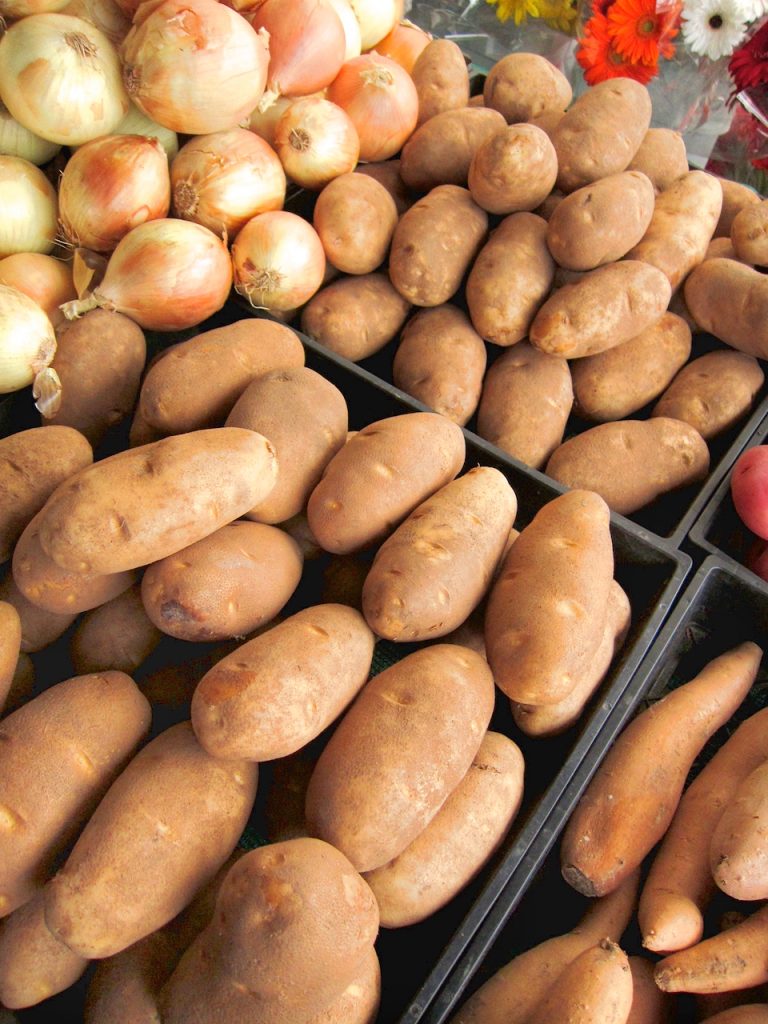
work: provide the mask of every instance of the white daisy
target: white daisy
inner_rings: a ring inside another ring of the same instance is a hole
[[[687,46],[694,53],[706,56],[713,60],[730,54],[745,36],[751,0],[684,0],[682,16],[682,35]]]
[[[768,0],[742,0],[747,13],[747,20],[751,22],[755,21],[764,16],[768,11]]]

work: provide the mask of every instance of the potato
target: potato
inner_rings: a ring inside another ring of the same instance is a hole
[[[328,464],[324,475],[310,496],[307,508],[308,523],[312,532],[324,550],[337,554],[349,553],[381,541],[421,502],[458,474],[465,459],[465,442],[461,427],[437,413],[413,412],[391,417],[369,424],[355,434]]]
[[[381,161],[362,163],[356,167],[355,172],[373,177],[385,187],[395,201],[398,217],[413,203],[415,197],[403,181],[400,172],[400,158]]]
[[[496,683],[509,698],[521,703],[554,705],[568,696],[596,653],[603,635],[614,564],[608,505],[596,494],[584,490],[572,490],[546,503],[522,531],[509,550],[499,576],[489,594],[485,622],[486,652]]]
[[[724,237],[713,237],[708,246],[705,254],[704,259],[721,258],[726,258],[734,260],[739,260],[730,238]],[[741,260],[740,262],[748,263],[750,261]]]
[[[147,355],[144,333],[137,323],[121,313],[95,308],[76,320],[65,321],[57,327],[57,350],[51,365],[62,381],[61,404],[54,414],[45,416],[46,422],[69,426],[81,431],[91,444],[96,447],[111,427],[128,417],[134,408]]]
[[[160,927],[179,913],[232,853],[251,812],[255,797],[258,769],[254,763],[213,759],[197,743],[190,722],[183,722],[160,733],[139,752],[116,779],[85,826],[62,868],[45,890],[45,919],[52,933],[79,955],[96,959],[113,955]]]
[[[10,691],[21,651],[22,627],[18,612],[14,606],[5,601],[0,601],[0,714],[2,712]]]
[[[689,168],[685,143],[680,133],[668,128],[653,127],[648,129],[638,149],[628,166],[628,170],[641,172],[648,177],[657,193],[665,191],[673,182],[688,172]]]
[[[724,178],[719,178],[723,194],[723,203],[720,216],[713,237],[730,237],[733,220],[740,211],[750,205],[755,205],[761,202],[761,196],[747,185]]]
[[[363,966],[358,975],[332,1004],[319,1014],[312,1017],[309,1024],[373,1024],[377,1018],[381,999],[381,969],[376,951],[373,947],[367,956]]]
[[[45,648],[62,636],[76,618],[76,613],[61,614],[47,611],[27,600],[16,585],[10,570],[0,581],[0,600],[13,605],[21,621],[21,651],[28,653],[35,653]]]
[[[410,300],[402,296],[383,272],[340,278],[317,291],[305,306],[301,315],[301,328],[310,338],[334,352],[354,362],[367,358],[381,349],[399,332],[410,310]]]
[[[435,306],[447,302],[458,290],[464,275],[472,263],[486,235],[488,224],[487,214],[474,202],[468,189],[448,184],[435,187],[401,216],[395,231],[390,252],[389,271],[390,279],[395,288],[407,301],[420,306]]]
[[[548,222],[551,218],[554,211],[564,198],[564,194],[555,188],[546,199],[533,212],[542,217]]]
[[[647,88],[633,79],[622,77],[608,79],[588,89],[575,100],[552,133],[552,139],[558,158],[557,188],[568,193],[606,176],[626,170],[639,148],[650,125],[651,101]]]
[[[516,495],[500,470],[479,466],[447,484],[418,506],[379,548],[363,587],[362,606],[366,620],[375,633],[390,640],[411,642],[442,637],[462,624],[484,595],[505,545],[517,511]]]
[[[662,270],[667,275],[673,292],[692,269],[702,261],[713,235],[722,206],[722,191],[718,178],[704,171],[693,170],[677,180],[657,197],[652,218],[644,236],[627,254],[627,259],[644,261]]]
[[[495,133],[478,147],[472,159],[468,174],[468,186],[475,202],[489,213],[504,215],[521,211],[530,211],[538,207],[551,192],[557,176],[557,157],[550,139],[540,128],[526,124],[513,124]]]
[[[693,317],[702,330],[709,331],[726,344],[740,351],[758,358],[768,358],[768,277],[754,269],[734,260],[715,258],[706,261],[692,271],[685,284],[684,297]]]
[[[570,359],[591,355],[605,351],[633,338],[657,321],[666,310],[671,296],[671,288],[666,275],[655,267],[641,261],[627,259],[589,271],[582,279],[557,290],[539,309],[530,327],[529,336],[531,343],[542,351]]]
[[[147,733],[150,723],[150,707],[130,677],[118,671],[72,677],[51,687],[0,721],[0,803],[3,826],[0,836],[0,916],[7,915],[34,896],[53,873],[58,858],[64,853],[112,782]]]
[[[274,451],[268,441],[259,434],[242,428],[218,427],[170,437],[105,458],[65,481],[46,504],[39,521],[39,539],[44,551],[64,569],[84,573],[114,573],[144,565],[176,552],[237,518],[266,497],[278,476]]]
[[[411,71],[411,76],[416,86],[418,97],[418,112],[417,127],[440,112],[466,107],[470,93],[469,73],[466,60],[458,44],[448,39],[434,39],[422,50]]]
[[[633,338],[620,345],[597,354],[573,361],[570,367],[575,398],[574,409],[581,417],[597,422],[625,419],[662,393],[691,355],[691,331],[687,323],[678,315],[668,312]]]
[[[487,358],[484,342],[462,310],[449,304],[419,310],[405,325],[393,360],[392,377],[395,385],[426,405],[462,426],[466,424],[475,411],[480,397]]]
[[[518,810],[522,799],[524,766],[522,752],[513,741],[500,733],[488,731],[468,771],[427,826],[402,853],[383,866],[363,876],[371,887],[379,905],[381,924],[388,928],[402,927],[422,921],[447,904],[484,865],[507,833]]]
[[[749,204],[736,214],[732,223],[730,237],[737,258],[743,262],[764,267],[768,262],[768,201],[764,201],[754,204]]]
[[[418,127],[402,147],[400,174],[406,186],[425,193],[440,184],[466,186],[471,161],[479,146],[495,133],[506,127],[506,122],[499,112],[484,107],[476,108],[466,106],[459,109],[447,110],[435,115]]]
[[[360,872],[374,870],[396,857],[422,832],[469,769],[489,722],[494,702],[493,678],[485,659],[468,649],[448,644],[438,644],[421,648],[372,678],[340,721],[319,758],[307,789],[306,814],[310,833],[331,843],[343,852]]]
[[[730,491],[735,510],[746,527],[761,538],[768,539],[768,444],[759,444],[748,448],[739,455],[734,464],[730,478]]]
[[[553,258],[563,268],[578,271],[586,271],[620,259],[643,237],[653,215],[655,195],[652,183],[645,174],[635,171],[625,171],[602,178],[569,194],[557,205],[548,222],[547,243]]]
[[[10,558],[14,546],[25,527],[42,507],[58,485],[78,471],[93,463],[92,447],[81,432],[69,426],[52,425],[31,428],[0,438],[0,563]]]
[[[336,177],[321,190],[314,207],[313,224],[319,236],[329,263],[343,273],[364,274],[373,272],[385,261],[398,217],[395,201],[385,186],[369,175],[363,175],[353,171]]]
[[[705,440],[710,440],[745,418],[752,407],[764,381],[764,373],[756,358],[743,353],[731,351],[714,351],[697,358],[683,367],[655,405],[651,416],[665,416],[687,422],[697,430]]]
[[[4,703],[4,707],[0,707],[0,713],[9,714],[32,698],[35,685],[35,667],[30,656],[24,652],[20,651],[7,695]]]
[[[566,440],[550,457],[545,472],[565,486],[584,488],[600,494],[613,511],[628,515],[647,505],[659,496],[701,480],[707,475],[709,468],[709,451],[706,443],[697,430],[682,421],[660,416],[645,420],[623,420],[601,424]]]
[[[73,666],[78,673],[94,672],[113,669],[132,674],[145,660],[158,644],[163,634],[147,616],[141,596],[141,584],[137,583],[115,598],[94,609],[82,617],[72,635],[69,651]]]
[[[221,1024],[257,1019],[260,1024],[297,1024],[311,1021],[334,1002],[369,962],[378,927],[378,907],[371,891],[343,854],[328,844],[312,838],[297,838],[250,851],[228,872],[217,899],[212,921],[190,946],[162,992],[160,1001],[163,1024],[201,1024],[214,1019]]]
[[[467,305],[474,328],[482,337],[495,344],[505,346],[514,344],[525,338],[537,312],[549,294],[554,274],[554,264],[546,243],[547,223],[533,213],[521,212],[506,217],[493,232],[475,259],[467,279],[465,293]]]
[[[564,358],[539,351],[527,342],[521,342],[499,356],[487,371],[477,415],[477,434],[528,466],[539,469],[562,440],[573,402],[573,391],[570,366]]]
[[[221,425],[239,396],[254,378],[270,370],[304,365],[304,348],[297,335],[287,326],[269,320],[250,317],[197,335],[177,345],[149,369],[140,390],[139,411],[145,423],[169,435]]]
[[[551,138],[552,133],[564,115],[565,110],[554,110],[550,109],[539,116],[531,119],[526,122],[541,129]]]
[[[506,55],[494,63],[487,74],[483,87],[483,96],[485,105],[502,113],[509,124],[531,121],[551,112],[561,112],[567,110],[572,98],[572,89],[568,80],[553,64],[537,54],[519,52]]]

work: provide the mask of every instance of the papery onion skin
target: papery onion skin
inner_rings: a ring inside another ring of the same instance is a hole
[[[433,37],[427,32],[411,22],[406,20],[398,22],[393,28],[375,47],[376,52],[382,56],[386,56],[395,61],[410,74],[418,57],[425,47],[431,42]]]
[[[311,298],[322,284],[326,263],[322,244],[313,226],[299,216],[288,211],[276,211],[258,215],[250,220],[239,233],[232,246],[235,290],[255,307],[280,313],[296,309]]]
[[[300,186],[313,190],[319,190],[340,174],[352,171],[358,163],[360,144],[356,129],[348,115],[339,106],[319,97],[309,97],[297,101],[289,107],[280,119],[275,130],[275,149],[288,176]]]
[[[228,250],[223,241],[203,226],[174,218],[165,218],[146,222],[133,229],[120,241],[109,259],[104,277],[97,289],[88,298],[65,305],[64,312],[68,319],[73,319],[90,309],[99,307],[124,313],[146,330],[174,331],[196,326],[223,306],[229,295],[232,283],[232,266]]]
[[[241,15],[215,0],[147,0],[136,13],[133,27],[122,44],[123,78],[130,98],[150,118],[176,132],[193,135],[207,134],[235,127],[248,117],[262,97],[266,82],[269,53],[268,39],[264,33],[258,34]]]
[[[334,8],[342,23],[346,39],[345,54],[345,61],[360,55],[362,51],[362,45],[360,25],[348,0],[328,0]]]
[[[166,217],[170,207],[170,180],[168,162],[165,152],[157,140],[141,135],[107,135],[86,144],[73,153],[64,169],[59,186],[59,215],[61,227],[71,245],[109,253],[129,231],[145,221]]]
[[[8,21],[19,19],[34,14],[61,11],[66,5],[69,0],[0,0],[0,16]]]
[[[38,166],[45,164],[55,156],[61,149],[61,145],[41,138],[19,123],[10,113],[4,105],[0,102],[0,154],[20,157]]]
[[[13,287],[0,284],[0,393],[4,394],[19,390],[31,384],[37,374],[50,364],[56,351],[56,340],[53,326],[44,311],[28,296]]]
[[[76,16],[90,22],[117,46],[124,38],[131,26],[131,19],[114,0],[69,0],[61,12]]]
[[[345,110],[356,127],[360,141],[360,160],[365,161],[379,161],[388,159],[396,154],[414,131],[418,118],[418,94],[411,76],[395,61],[374,53],[368,53],[345,63],[327,91],[327,98]]]
[[[269,144],[253,132],[239,127],[227,131],[193,138],[182,147],[171,165],[171,178],[174,215],[202,224],[217,234],[233,238],[246,222],[258,213],[282,209],[285,200],[286,176],[278,156]]]
[[[64,145],[78,145],[111,131],[127,113],[129,101],[123,85],[120,61],[115,47],[103,33],[84,19],[58,13],[46,13],[26,17],[12,24],[0,40],[0,98],[16,120],[42,138]]]
[[[54,248],[57,229],[57,199],[55,191],[43,171],[32,163],[19,157],[0,156],[0,258],[19,252],[50,253]]]
[[[361,47],[363,51],[370,50],[391,31],[401,14],[397,0],[348,0],[361,27]]]
[[[127,113],[111,134],[140,134],[152,138],[156,138],[163,148],[169,161],[173,159],[179,150],[179,143],[177,133],[153,121],[132,102]]]
[[[76,291],[74,283],[71,264],[46,254],[25,252],[9,255],[0,261],[0,284],[13,287],[32,298],[46,313],[54,327],[64,320],[63,314],[59,308],[61,304],[76,298]]]

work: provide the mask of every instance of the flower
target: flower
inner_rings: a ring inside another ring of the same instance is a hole
[[[572,33],[578,15],[578,7],[577,0],[538,0],[540,16],[551,27],[567,33]]]
[[[706,56],[713,60],[729,55],[745,35],[749,13],[745,0],[684,0],[682,19],[682,33],[684,41],[692,52]]]
[[[657,4],[656,0],[614,0],[607,12],[608,32],[617,51],[633,63],[641,63],[651,66],[657,65],[660,54],[666,58],[673,57],[675,48],[670,40],[677,34],[681,3],[674,3],[664,6]]]
[[[610,36],[607,16],[596,12],[586,23],[583,36],[579,41],[580,45],[575,57],[584,70],[584,78],[590,86],[614,77],[630,77],[646,85],[657,73],[658,69],[657,65],[633,63],[617,51]]]
[[[768,0],[743,0],[747,13],[747,20],[750,22],[756,21],[768,12]]]
[[[513,17],[515,25],[519,25],[529,17],[536,18],[540,17],[540,7],[539,0],[486,0],[491,4],[496,6],[496,15],[500,22],[505,22]]]
[[[752,89],[768,83],[768,21],[756,31],[743,45],[734,51],[729,62],[728,69],[734,83],[734,94],[748,89]]]

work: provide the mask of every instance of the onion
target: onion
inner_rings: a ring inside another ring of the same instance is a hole
[[[9,393],[30,385],[37,375],[51,363],[56,350],[56,340],[53,326],[44,311],[28,296],[13,287],[0,284],[0,393]]]
[[[376,46],[376,52],[397,62],[410,74],[419,55],[432,39],[430,34],[408,20],[397,22],[394,27]]]
[[[65,145],[77,145],[112,131],[128,110],[128,97],[122,84],[120,61],[114,46],[101,31],[83,19],[59,13],[47,13],[26,17],[12,24],[0,41],[0,97],[12,115],[26,128],[45,139]]]
[[[4,105],[0,102],[0,154],[21,157],[36,165],[47,163],[61,150],[61,145],[41,138],[19,123],[10,113]]]
[[[274,146],[285,171],[292,180],[304,188],[318,190],[339,175],[354,170],[359,158],[360,145],[356,129],[348,115],[334,103],[319,97],[309,97],[295,101],[284,113],[276,126]]]
[[[71,156],[62,173],[59,188],[59,219],[64,236],[73,245],[104,252],[113,250],[121,238],[132,229],[148,220],[166,217],[170,207],[170,180],[167,156],[158,141],[142,135],[107,135],[83,145]]]
[[[67,319],[73,319],[93,308],[99,307],[124,313],[146,330],[180,330],[197,325],[222,307],[229,294],[232,281],[232,266],[225,243],[202,225],[171,218],[147,221],[130,231],[118,244],[110,258],[103,279],[97,288],[86,298],[64,305],[63,310]]]
[[[0,0],[0,16],[7,21],[16,20],[34,14],[59,11],[67,4],[68,0]]]
[[[260,103],[261,109],[266,109],[278,95],[303,96],[322,89],[330,84],[343,64],[346,45],[346,39],[341,20],[328,0],[266,0],[249,18],[254,28],[268,32],[270,57],[267,89]]]
[[[400,13],[397,0],[348,0],[360,25],[361,33],[361,47],[363,51],[369,50],[388,34],[398,20]]]
[[[0,261],[0,284],[16,288],[31,298],[45,311],[55,328],[64,318],[59,306],[63,303],[74,299],[77,295],[74,283],[71,264],[46,254],[25,252],[10,255]]]
[[[183,146],[171,166],[171,179],[174,211],[177,216],[202,224],[220,235],[225,234],[231,238],[256,214],[282,208],[285,200],[286,178],[280,159],[270,145],[254,133],[242,128],[235,128],[228,131],[194,138]]]
[[[264,110],[260,110],[258,106],[254,109],[249,117],[246,127],[273,146],[276,125],[284,112],[292,103],[296,102],[296,98],[280,96]]]
[[[62,10],[63,13],[79,17],[91,23],[102,32],[116,46],[124,39],[131,26],[131,19],[114,0],[70,0]]]
[[[57,228],[57,203],[55,191],[42,170],[28,161],[18,157],[0,155],[0,258],[19,252],[50,253],[54,247]]]
[[[173,159],[179,148],[177,133],[151,120],[132,102],[127,113],[111,134],[136,135],[143,135],[157,140],[163,148],[169,160]]]
[[[360,159],[366,161],[385,160],[397,153],[416,127],[419,105],[417,90],[411,76],[394,60],[370,52],[346,62],[328,90],[328,99],[344,109],[356,127],[360,141]]]
[[[122,46],[124,80],[130,97],[147,116],[174,131],[193,135],[207,134],[232,128],[248,117],[263,95],[269,60],[268,40],[265,34],[256,32],[242,16],[216,0],[163,0],[157,3],[146,2],[137,12],[133,26]]]
[[[297,215],[287,211],[277,211],[260,214],[250,220],[238,234],[232,246],[232,258],[236,291],[247,298],[252,306],[277,312],[293,310],[309,300],[322,284],[326,261],[323,248],[318,235],[310,223]]]
[[[362,48],[360,25],[348,0],[328,0],[340,19],[344,30],[346,43],[344,61],[360,55]]]

